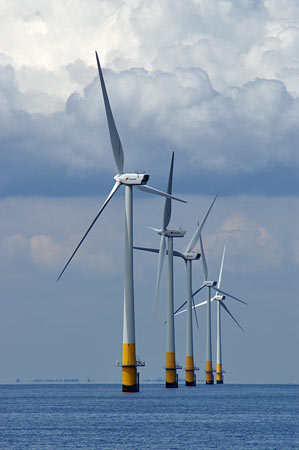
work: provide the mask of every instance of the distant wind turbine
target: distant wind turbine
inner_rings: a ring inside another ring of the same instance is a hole
[[[199,237],[200,246],[202,257],[202,261],[205,280],[199,289],[194,292],[193,296],[197,295],[202,289],[207,288],[207,300],[194,306],[196,308],[205,304],[207,305],[207,314],[206,337],[206,384],[214,384],[214,381],[212,365],[212,356],[211,333],[211,302],[216,299],[226,311],[242,330],[241,327],[223,302],[226,296],[247,305],[247,303],[232,295],[220,289],[223,268],[224,254],[223,255],[219,277],[219,281],[208,281],[208,268],[205,256],[201,234]],[[222,378],[221,348],[220,321],[220,315],[217,314],[217,368],[216,376],[221,370],[221,378]],[[184,304],[175,312],[175,315],[182,313],[187,310],[180,311]],[[216,294],[211,300],[211,289],[216,290]],[[220,292],[223,295],[219,295]],[[221,366],[218,366],[218,362]]]
[[[173,238],[184,237],[186,231],[181,229],[167,229],[171,219],[171,199],[166,197],[164,208],[162,228],[160,229],[153,228],[161,237],[159,250],[157,249],[145,247],[138,247],[134,246],[135,249],[158,253],[158,261],[156,287],[155,298],[155,311],[157,308],[160,282],[166,249],[166,239],[167,237],[168,259],[168,292],[167,315],[166,348],[166,364],[165,368],[166,372],[166,380],[165,384],[166,388],[178,388],[178,383],[176,369],[177,369],[175,353],[175,338],[174,315],[174,293],[173,270]],[[169,175],[167,193],[170,194],[172,193],[174,153],[172,153],[172,156]]]
[[[122,146],[114,120],[107,93],[100,63],[98,56],[96,51],[96,58],[108,125],[112,149],[118,174],[114,176],[115,183],[110,193],[94,219],[67,262],[60,274],[57,281],[59,280],[74,256],[104,209],[121,185],[125,185],[125,268],[124,291],[124,310],[123,333],[122,377],[122,388],[123,392],[139,392],[139,377],[137,371],[137,365],[145,365],[136,361],[135,336],[134,293],[133,266],[133,207],[132,188],[135,186],[144,191],[179,201],[185,202],[173,196],[146,185],[150,175],[143,173],[124,173],[124,155]]]
[[[211,300],[212,303],[215,299],[217,302],[217,345],[216,368],[216,384],[223,384],[223,379],[222,356],[222,346],[221,323],[221,308],[223,308],[227,313],[243,332],[245,332],[241,326],[229,310],[227,306],[225,305],[224,301],[226,297],[225,295],[220,295],[218,290],[215,296]],[[221,288],[222,275],[226,248],[224,247],[223,253],[217,285],[217,289]],[[206,303],[206,301],[194,306],[196,307]]]
[[[180,310],[187,303],[186,316],[186,353],[185,382],[186,386],[195,386],[196,382],[194,361],[193,350],[193,337],[192,314],[192,309],[196,310],[191,306],[194,305],[194,295],[192,292],[192,261],[200,259],[201,253],[199,252],[195,252],[194,249],[200,237],[200,234],[217,197],[218,193],[214,198],[205,215],[202,221],[198,226],[191,239],[184,253],[176,251],[173,252],[174,256],[180,257],[185,261],[187,272],[187,301],[178,309]],[[197,320],[196,314],[195,312],[196,322]]]
[[[222,357],[222,347],[221,324],[221,308],[223,308],[227,313],[234,321],[243,332],[245,332],[241,326],[235,318],[231,313],[227,307],[224,302],[225,298],[225,295],[219,295],[219,291],[216,291],[216,295],[213,297],[211,301],[216,300],[217,302],[217,345],[216,368],[216,384],[223,384],[223,380]],[[226,249],[226,247],[224,247],[218,281],[217,286],[218,290],[221,286],[223,267]]]

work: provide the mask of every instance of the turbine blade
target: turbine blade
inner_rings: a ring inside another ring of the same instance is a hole
[[[205,304],[207,304],[207,300],[203,301],[202,302],[195,305],[195,309],[196,308]]]
[[[194,305],[194,302],[192,308],[192,309],[196,309],[198,307],[203,305],[207,303],[207,301],[204,301],[198,304]],[[179,312],[175,312],[174,315],[179,315],[187,311],[187,309],[185,309],[181,311],[177,310]],[[182,304],[181,308],[183,306]],[[186,301],[185,303],[187,303]]]
[[[165,254],[166,246],[165,240],[165,236],[161,235],[159,254],[158,258],[157,277],[156,284],[155,303],[155,312],[157,311],[158,301],[158,297],[160,284],[162,271]]]
[[[96,57],[99,75],[105,107],[107,120],[108,124],[111,143],[118,174],[122,174],[124,166],[124,155],[122,145],[118,133],[113,116],[104,80],[100,63],[97,52],[96,52]]]
[[[179,257],[184,259],[184,256],[181,252],[177,251],[174,250],[173,252],[173,256]],[[166,253],[168,254],[168,250]]]
[[[176,200],[180,202],[187,203],[186,201],[179,198],[166,193],[150,186],[146,185],[136,185],[136,187],[143,191],[147,192],[161,196],[174,200]]]
[[[167,227],[170,221],[171,217],[171,199],[167,198],[166,198],[165,202],[163,220],[163,229],[164,231]],[[172,155],[169,174],[167,192],[168,194],[172,194],[173,171],[174,157],[174,153],[173,151]]]
[[[146,227],[149,229],[156,231],[158,233],[162,231],[162,230],[152,227]]]
[[[198,226],[187,247],[185,252],[188,253],[192,251],[198,240],[199,233],[201,232],[204,226],[210,212],[215,202],[218,195],[219,194],[216,194],[202,221]]]
[[[217,286],[217,288],[220,288],[222,279],[222,276],[224,261],[226,249],[226,246],[224,246],[224,248],[222,258],[220,270],[219,275]],[[217,293],[216,294],[217,296]]]
[[[134,249],[145,251],[149,252],[158,253],[159,253],[159,249],[152,248],[142,247],[137,246],[133,246]]]
[[[192,295],[192,301],[194,313],[196,321],[197,328],[199,331],[199,326],[198,321],[196,309],[194,301],[194,297]]]
[[[207,304],[207,300],[203,301],[195,305],[195,308],[202,306],[206,304]],[[216,298],[216,296],[215,296],[211,298],[211,302],[215,300]]]
[[[186,301],[174,312],[174,316],[178,314],[181,309],[187,304],[187,301]]]
[[[77,246],[69,259],[64,267],[57,280],[58,282],[59,280],[69,264],[76,253],[88,234],[95,223],[106,206],[117,190],[120,187],[121,183],[117,182],[116,182],[113,187],[110,193],[101,207],[98,213],[94,219],[84,235]]]
[[[205,286],[206,285],[203,285],[193,293],[193,296],[197,295]]]
[[[223,294],[224,295],[240,302],[246,305],[247,305],[249,304],[232,295],[216,287],[212,286],[211,287],[212,289]]]
[[[205,254],[202,240],[201,233],[199,233],[199,238],[201,254],[202,263],[203,269],[205,280],[206,282],[208,278],[208,268],[205,256]]]
[[[183,310],[173,314],[175,315],[173,316],[176,316],[184,313],[188,310],[186,309]]]
[[[222,301],[220,301],[220,305],[222,306],[232,319],[238,326],[244,333],[244,330],[234,317],[226,306]]]

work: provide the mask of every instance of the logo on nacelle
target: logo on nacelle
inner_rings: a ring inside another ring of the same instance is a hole
[[[149,178],[148,174],[129,173],[131,174],[119,174],[114,177],[114,180],[123,184],[128,185],[144,185],[148,182]]]
[[[180,229],[167,229],[166,231],[165,229],[164,235],[168,237],[184,237],[185,233],[186,235],[186,230]]]
[[[203,284],[204,285],[208,287],[212,287],[216,285],[218,283],[215,281],[204,281]]]
[[[185,253],[184,255],[185,259],[190,260],[197,260],[199,259],[201,254],[199,253],[193,252],[189,252],[191,253]]]

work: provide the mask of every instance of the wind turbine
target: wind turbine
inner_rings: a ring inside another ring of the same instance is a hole
[[[167,229],[171,218],[171,199],[166,197],[164,208],[162,228],[160,229],[152,228],[161,236],[159,249],[140,247],[133,246],[135,249],[148,251],[150,252],[159,253],[158,260],[155,300],[155,309],[157,309],[158,297],[162,271],[166,249],[166,239],[167,237],[168,259],[168,292],[167,315],[166,346],[166,364],[165,368],[166,372],[165,388],[178,388],[178,383],[176,369],[180,367],[176,365],[175,350],[175,338],[174,315],[174,293],[173,270],[173,238],[181,238],[185,236],[186,231],[181,229]],[[173,151],[168,181],[167,193],[172,194],[173,169],[174,157],[174,153]]]
[[[201,234],[200,233],[199,238],[205,280],[202,284],[201,287],[194,292],[193,296],[197,295],[202,289],[207,288],[207,300],[194,306],[196,308],[205,304],[207,305],[207,315],[206,338],[206,384],[214,384],[214,381],[212,365],[212,356],[211,333],[211,303],[213,300],[217,300],[217,307],[221,305],[242,330],[242,328],[230,312],[223,302],[226,296],[247,305],[247,303],[232,295],[220,289],[222,274],[225,250],[224,250],[218,282],[208,280],[208,269],[203,246]],[[219,316],[217,310],[217,367],[216,378],[220,380],[220,376],[217,374],[221,372],[221,380],[222,378],[221,347],[221,339],[220,308],[219,311]],[[180,311],[184,304],[174,313],[177,315],[186,311],[187,310]],[[216,290],[216,295],[211,299],[211,289]],[[218,360],[220,365],[218,367]],[[223,295],[219,295],[220,292]]]
[[[212,303],[215,299],[217,302],[217,341],[216,372],[216,384],[223,384],[222,356],[222,347],[221,324],[221,308],[223,308],[227,313],[243,332],[245,332],[241,326],[235,318],[231,313],[225,304],[224,301],[226,297],[225,295],[220,295],[217,289],[215,296],[211,300]],[[224,247],[221,263],[219,275],[217,285],[218,290],[221,285],[223,268],[226,249],[226,247]],[[196,307],[206,303],[206,302],[201,303],[194,306]]]
[[[108,125],[112,149],[118,174],[114,176],[115,183],[110,193],[94,219],[62,270],[57,280],[59,280],[74,256],[104,209],[121,185],[125,185],[125,266],[124,289],[124,309],[123,332],[122,376],[122,392],[139,392],[139,375],[137,372],[137,366],[145,364],[136,360],[135,335],[134,293],[133,266],[133,207],[132,188],[135,186],[144,191],[180,201],[184,201],[156,189],[146,185],[150,175],[143,173],[124,173],[124,155],[122,146],[114,120],[107,93],[100,63],[97,52],[96,53],[96,58]]]
[[[186,248],[185,253],[174,251],[173,255],[182,258],[185,262],[187,273],[187,293],[186,336],[186,348],[185,383],[186,386],[196,386],[196,377],[194,372],[197,368],[194,366],[193,343],[193,335],[192,312],[192,305],[194,306],[194,300],[192,290],[192,261],[200,259],[201,253],[193,251],[200,237],[200,234],[204,226],[210,212],[218,195],[218,193],[214,198],[205,215],[202,221],[198,226]],[[194,307],[194,313],[196,311]]]

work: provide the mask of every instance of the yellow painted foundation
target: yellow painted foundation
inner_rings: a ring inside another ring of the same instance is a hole
[[[186,385],[192,385],[195,383],[194,370],[194,365],[193,356],[186,356],[186,368],[185,377]]]
[[[206,384],[213,384],[214,382],[212,366],[212,362],[210,361],[206,361]]]
[[[217,384],[221,384],[223,383],[222,366],[221,364],[217,364],[216,367],[216,380]]]
[[[136,358],[135,343],[129,344],[131,343],[124,343],[123,346],[122,369],[122,383],[123,387],[134,388],[137,384]]]
[[[166,367],[165,365],[166,373],[166,385],[171,385],[176,384],[177,380],[176,379],[176,370],[175,353],[173,352],[166,352]]]

